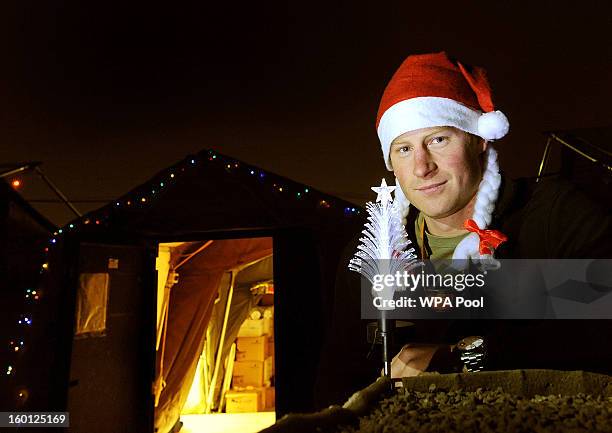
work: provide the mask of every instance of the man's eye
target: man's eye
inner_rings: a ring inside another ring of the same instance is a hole
[[[399,153],[406,153],[410,151],[411,149],[407,146],[403,146],[398,148]]]
[[[433,145],[440,144],[444,143],[447,139],[448,138],[444,136],[441,136],[432,138],[429,144]]]

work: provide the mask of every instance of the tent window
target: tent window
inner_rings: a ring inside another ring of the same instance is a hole
[[[109,283],[109,273],[83,273],[79,275],[79,282],[77,294],[75,326],[75,338],[81,338],[105,335],[106,329],[106,324]]]

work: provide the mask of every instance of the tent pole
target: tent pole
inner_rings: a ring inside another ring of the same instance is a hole
[[[38,166],[34,166],[34,170],[41,178],[53,191],[70,209],[79,219],[83,216],[76,208],[61,191],[57,187],[42,171]]]
[[[224,405],[224,398],[227,391],[229,390],[231,382],[236,348],[236,343],[233,343],[230,349],[228,356],[226,357],[225,366],[226,370],[225,371],[224,380],[222,386],[220,398],[219,409],[223,411]]]
[[[209,240],[197,249],[197,250],[190,254],[183,260],[174,267],[175,271],[194,257],[213,243],[213,241]]]
[[[231,271],[230,283],[222,328],[216,355],[216,358],[210,390],[209,388],[206,404],[206,413],[210,413],[214,397],[214,392],[216,388],[217,377],[218,377],[225,338],[230,309],[235,281],[236,272],[233,270]]]
[[[210,349],[210,338],[209,340],[210,333],[207,328],[206,336],[204,344],[204,360],[203,364],[204,386],[203,393],[207,398],[210,387],[210,371],[208,363],[209,358],[208,357]],[[206,406],[206,400],[205,403]]]
[[[536,182],[540,182],[539,181],[547,165],[550,148],[551,143],[552,139],[552,136],[549,136],[546,142],[546,145],[538,171]]]
[[[601,164],[605,168],[612,171],[612,167],[603,161],[597,159],[580,150],[555,134],[551,134],[552,137],[560,143],[565,146],[591,161],[592,162]],[[609,155],[611,154],[603,149],[592,145],[590,146],[596,147],[599,151]]]

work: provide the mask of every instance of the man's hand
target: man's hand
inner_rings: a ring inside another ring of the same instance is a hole
[[[430,344],[422,344],[417,343],[405,345],[399,353],[392,359],[391,366],[391,378],[396,378],[416,376],[426,371],[437,371],[443,373],[460,371],[460,362],[455,349],[453,345]]]

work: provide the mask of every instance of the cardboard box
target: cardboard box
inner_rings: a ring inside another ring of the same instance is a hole
[[[270,356],[274,356],[275,350],[274,341],[273,339],[269,339],[267,345],[268,343],[268,355]]]
[[[236,340],[237,347],[236,358],[237,361],[264,361],[268,356],[268,340],[266,336],[259,337],[238,337]]]
[[[264,389],[264,397],[265,395],[264,409],[274,409],[275,407],[275,388],[273,387],[267,387],[265,388]]]
[[[233,379],[232,383],[234,387],[244,387],[248,386],[259,387],[263,386],[264,380],[263,374],[264,366],[264,362],[258,361],[235,361],[233,369]]]
[[[260,411],[263,409],[266,397],[262,389],[251,389],[247,390],[231,390],[226,393],[226,407],[225,409],[226,413],[233,413],[256,412]]]
[[[270,318],[265,318],[261,319],[263,323],[263,331],[265,335],[272,336],[274,335],[274,318],[272,317]]]
[[[246,319],[240,327],[237,336],[240,337],[259,337],[264,335],[264,321],[261,319],[254,320],[252,319]]]
[[[272,357],[267,357],[263,364],[263,378],[264,384],[269,384],[271,380],[271,379],[274,375],[274,358]]]
[[[235,386],[231,388],[231,391],[240,392],[253,391],[257,391],[260,397],[260,406],[262,409],[265,408],[266,398],[266,391],[265,393],[266,388],[264,387],[255,387],[251,386],[241,387],[235,387]]]

